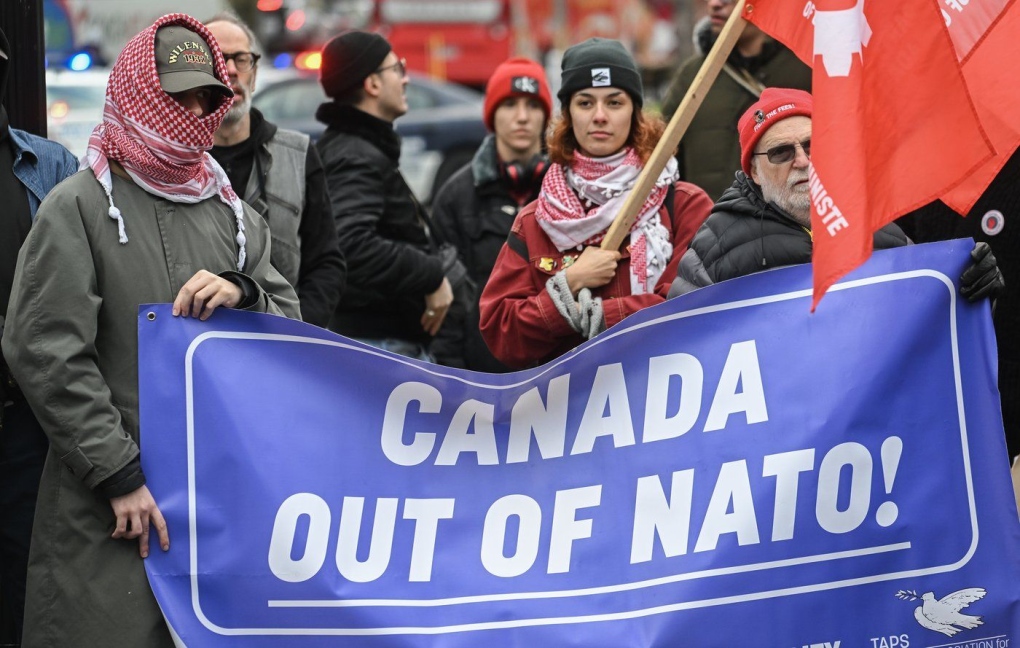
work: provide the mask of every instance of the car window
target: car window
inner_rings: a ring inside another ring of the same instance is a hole
[[[310,79],[276,84],[257,96],[256,104],[267,120],[274,122],[281,121],[309,119],[314,116],[319,105],[328,100],[317,80]]]
[[[405,93],[410,111],[418,109],[429,108],[435,107],[437,103],[435,94],[428,89],[412,82],[410,82],[406,87]]]

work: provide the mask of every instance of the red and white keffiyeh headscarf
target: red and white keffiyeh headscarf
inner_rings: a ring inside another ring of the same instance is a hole
[[[216,78],[229,86],[227,67],[213,37],[203,24],[184,13],[167,14],[130,40],[117,58],[108,81],[103,121],[93,130],[81,168],[91,168],[107,195],[110,203],[109,216],[118,222],[120,244],[128,242],[123,216],[113,202],[109,160],[116,160],[134,181],[147,192],[180,203],[198,203],[215,195],[232,209],[237,223],[238,270],[243,269],[246,260],[243,207],[222,168],[207,152],[213,145],[213,136],[232,104],[226,97],[212,113],[199,118],[175,100],[161,88],[156,66],[155,45],[156,31],[165,25],[181,25],[196,32],[206,41],[213,55]]]
[[[573,161],[568,167],[558,164],[551,165],[544,178],[536,210],[537,221],[559,251],[563,251],[583,245],[593,245],[601,242],[633,187],[644,165],[635,150],[629,147],[616,154],[603,158],[589,158],[575,151]],[[631,230],[630,263],[632,295],[651,293],[670,260],[673,250],[668,231],[656,217],[672,184],[678,179],[677,162],[672,157],[657,179]]]

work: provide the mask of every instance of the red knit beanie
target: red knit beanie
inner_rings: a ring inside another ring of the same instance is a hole
[[[542,104],[547,121],[551,113],[552,106],[551,95],[544,69],[535,61],[522,57],[515,57],[509,59],[497,67],[487,83],[483,112],[485,124],[489,131],[494,131],[494,113],[500,102],[508,98],[520,96],[533,96]]]
[[[784,119],[795,116],[812,117],[813,101],[811,94],[801,90],[781,88],[765,88],[757,102],[750,106],[738,121],[738,127],[741,150],[741,166],[745,174],[751,175],[751,158],[758,141],[771,126]]]

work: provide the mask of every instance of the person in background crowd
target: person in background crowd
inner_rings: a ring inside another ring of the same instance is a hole
[[[542,150],[544,134],[552,108],[551,94],[543,68],[537,63],[525,58],[512,58],[497,67],[487,84],[483,111],[485,123],[490,132],[470,163],[455,173],[439,191],[431,208],[440,238],[455,245],[470,277],[478,288],[468,308],[463,323],[448,317],[433,344],[433,353],[441,364],[485,372],[504,372],[509,369],[493,357],[481,337],[478,324],[478,293],[486,283],[501,248],[520,209],[537,198],[549,162]]]
[[[731,186],[712,209],[712,213],[698,231],[680,262],[679,273],[668,294],[672,297],[721,281],[777,267],[810,262],[812,253],[811,208],[809,177],[813,100],[809,93],[797,89],[770,88],[740,117],[741,168]],[[1002,288],[1002,275],[987,244],[979,243],[971,253],[975,262],[961,276],[962,294],[972,301],[996,295]],[[877,250],[909,245],[910,240],[896,224],[889,223],[874,234],[873,247]]]
[[[226,62],[234,100],[214,138],[214,145],[210,153],[225,171],[235,191],[267,221],[272,237],[272,263],[297,291],[303,320],[320,327],[326,327],[345,284],[346,266],[339,248],[326,192],[324,174],[319,156],[307,135],[280,128],[264,119],[263,115],[251,105],[261,53],[257,40],[251,29],[232,13],[222,13],[205,22],[206,27],[217,41]]]
[[[387,41],[378,35],[352,29],[332,39],[323,47],[320,81],[330,101],[319,106],[315,117],[328,127],[316,146],[322,158],[340,246],[348,265],[348,283],[330,324],[331,330],[389,351],[429,361],[428,344],[439,329],[453,301],[453,287],[446,274],[457,257],[445,260],[431,231],[428,214],[414,196],[398,169],[401,143],[392,123],[409,110],[404,92],[407,80],[405,62],[398,58]]]
[[[593,38],[567,49],[562,60],[562,86],[558,94],[562,107],[549,140],[551,165],[544,179],[540,197],[518,215],[480,300],[480,330],[495,357],[514,368],[536,365],[555,358],[642,308],[664,301],[680,257],[712,206],[708,196],[696,186],[676,181],[676,162],[672,159],[658,177],[631,230],[629,243],[622,251],[602,250],[599,246],[665,128],[661,120],[644,114],[641,78],[633,58],[618,41]]]
[[[141,467],[138,406],[137,311],[141,303],[172,302],[173,316],[208,318],[220,307],[240,308],[298,317],[297,295],[269,261],[270,232],[262,219],[236,196],[220,166],[208,155],[214,135],[232,102],[226,66],[211,35],[199,21],[183,14],[169,14],[132,38],[118,57],[109,78],[103,122],[93,131],[83,163],[87,168],[55,187],[44,201],[18,259],[2,346],[11,370],[51,442],[40,485],[30,556],[23,641],[25,646],[174,646],[173,641],[148,584],[142,560],[149,554],[150,524],[163,551],[169,550],[170,532],[149,490]]]
[[[758,99],[766,86],[811,90],[811,70],[789,50],[752,24],[748,23],[719,75],[709,90],[680,143],[678,154],[680,177],[703,188],[713,200],[718,200],[732,182],[734,169],[739,168],[740,146],[736,124],[741,114]],[[706,0],[709,15],[695,26],[695,44],[699,53],[682,63],[674,75],[663,103],[663,114],[667,120],[671,119],[688,90],[733,10],[734,0]]]
[[[1020,455],[1020,335],[1020,240],[1020,187],[1016,184],[1020,174],[1020,148],[1010,158],[964,219],[938,200],[896,221],[914,241],[920,243],[967,237],[988,245],[998,262],[1006,284],[996,298],[992,315],[997,340],[998,362],[998,379],[1003,419],[1009,457],[1014,458]]]
[[[0,628],[0,646],[20,646],[29,546],[39,480],[48,447],[46,436],[14,381],[5,362],[0,356],[0,618],[6,621]],[[18,252],[28,234],[41,201],[54,186],[77,171],[79,165],[72,154],[59,144],[11,127],[5,107],[0,105],[0,195],[4,196],[5,205],[0,214],[0,334],[3,330]],[[0,29],[0,104],[5,99],[11,63],[11,49],[5,34]]]

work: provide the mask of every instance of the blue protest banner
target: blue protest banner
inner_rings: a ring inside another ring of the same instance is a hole
[[[221,310],[207,322],[171,317],[169,305],[143,306],[139,316],[142,459],[149,485],[169,525],[172,548],[145,561],[153,590],[180,643],[191,646],[861,646],[877,648],[972,646],[1006,648],[1020,629],[1020,528],[1009,479],[996,386],[994,340],[987,302],[972,305],[959,297],[957,281],[972,243],[959,241],[881,252],[835,287],[812,315],[810,267],[783,268],[712,287],[639,313],[553,363],[513,374],[491,375],[446,369],[389,354],[296,321]]]

